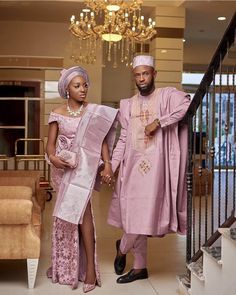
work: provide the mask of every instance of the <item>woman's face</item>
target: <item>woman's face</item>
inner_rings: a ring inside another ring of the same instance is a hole
[[[84,78],[85,77],[79,76],[75,76],[71,81],[68,86],[69,97],[77,101],[83,102],[86,98],[88,90],[88,84]]]

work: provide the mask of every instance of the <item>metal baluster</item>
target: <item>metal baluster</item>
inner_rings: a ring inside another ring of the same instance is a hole
[[[215,89],[215,71],[213,71],[213,92],[211,102],[211,145],[210,153],[211,159],[211,171],[212,175],[211,192],[211,201],[212,199],[211,208],[211,233],[213,236],[214,230],[214,167],[215,149],[215,106],[215,100],[216,96]]]
[[[219,93],[218,112],[218,135],[219,139],[218,146],[218,155],[219,159],[218,172],[218,228],[221,224],[221,138],[222,120],[222,62],[221,55],[220,53],[220,58],[219,77]]]
[[[229,182],[228,171],[229,173],[228,159],[230,156],[229,152],[228,154],[229,140],[230,122],[230,96],[229,77],[229,70],[227,67],[227,88],[228,92],[227,99],[226,117],[225,124],[226,144],[226,166],[225,185],[225,220],[227,219],[228,203],[228,188]]]
[[[197,178],[193,177],[193,209],[192,207],[193,215],[193,252],[195,255],[196,251],[196,198],[195,194],[196,188],[196,179]],[[193,127],[193,164],[193,171],[194,177],[196,172],[195,166],[196,160],[196,114],[195,112]]]
[[[233,168],[233,209],[235,213],[236,192],[236,95],[235,78],[235,66],[233,69],[233,73],[232,82],[234,98],[233,101],[234,106],[233,108],[234,112],[233,117],[234,115],[234,121],[233,126],[234,130],[233,135],[234,133],[234,151]]]
[[[201,101],[199,108],[199,119],[198,123],[199,131],[199,159],[198,168],[199,186],[199,250],[201,247],[201,242],[202,236],[201,238],[202,232],[202,228],[201,230],[202,222],[202,176],[203,178],[202,169],[202,112],[203,102]]]
[[[207,241],[208,233],[208,177],[209,173],[208,160],[208,156],[209,150],[208,146],[209,142],[209,134],[208,129],[210,124],[209,123],[209,117],[208,119],[209,114],[208,110],[209,106],[209,90],[207,86],[206,93],[206,116],[205,120],[206,124],[206,128],[205,133],[206,131],[205,144],[204,148],[205,154],[205,169],[206,173],[205,192],[205,242]]]
[[[187,177],[187,233],[186,254],[186,261],[188,264],[192,256],[192,252],[195,253],[192,251],[193,239],[195,234],[193,232],[193,227],[194,229],[193,223],[194,223],[192,211],[193,211],[193,186],[192,182],[193,178],[193,164],[192,160],[193,154],[193,143],[192,145],[193,139],[193,124],[192,117],[189,116],[188,119],[188,163],[187,168],[188,166]]]

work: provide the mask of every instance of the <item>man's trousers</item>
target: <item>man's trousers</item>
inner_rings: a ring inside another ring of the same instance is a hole
[[[133,268],[136,269],[142,269],[147,267],[147,235],[131,234],[124,233],[121,239],[120,248],[120,252],[121,250],[122,254],[127,254],[130,250],[134,256],[134,261]]]

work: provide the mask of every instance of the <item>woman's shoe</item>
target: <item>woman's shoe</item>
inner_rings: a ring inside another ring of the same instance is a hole
[[[96,279],[95,282],[92,284],[84,283],[83,286],[83,292],[86,293],[92,291],[94,289],[95,289],[97,281]]]

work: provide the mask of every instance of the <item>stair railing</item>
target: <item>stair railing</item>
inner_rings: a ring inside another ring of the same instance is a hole
[[[187,204],[188,216],[186,259],[187,263],[198,260],[202,256],[201,246],[211,246],[221,234],[216,230],[220,227],[230,227],[235,220],[236,184],[236,110],[235,63],[231,66],[226,66],[226,60],[233,58],[236,62],[236,46],[235,42],[236,24],[236,13],[235,13],[223,37],[193,98],[188,111],[184,119],[188,124],[189,128],[188,137],[188,156],[187,189],[188,197]]]

